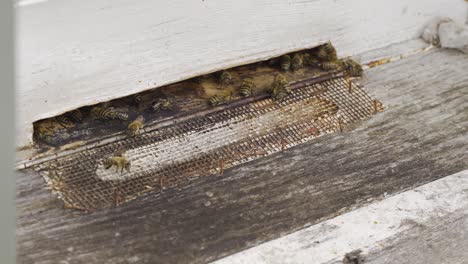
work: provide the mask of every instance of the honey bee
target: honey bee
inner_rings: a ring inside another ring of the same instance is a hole
[[[43,141],[48,144],[52,144],[54,143],[53,136],[53,131],[43,126],[39,126],[36,131],[36,134],[37,138]]]
[[[116,172],[120,171],[122,173],[124,169],[128,172],[130,172],[131,162],[126,159],[124,155],[120,155],[122,156],[113,156],[105,158],[103,163],[106,170],[114,166],[116,167]]]
[[[283,55],[280,59],[280,68],[284,71],[288,71],[290,69],[291,65],[291,57],[288,55]]]
[[[363,73],[363,70],[361,65],[355,61],[351,59],[348,58],[348,59],[343,60],[342,65],[343,63],[343,67],[351,76],[356,77],[362,77]]]
[[[228,72],[228,71],[224,70],[220,72],[218,78],[218,82],[222,85],[227,85],[231,83],[232,83],[233,79],[232,75]]]
[[[291,65],[291,69],[294,71],[301,69],[303,66],[303,56],[300,54],[295,54],[292,58]]]
[[[59,115],[54,118],[55,121],[63,127],[65,127],[65,128],[72,125],[73,123],[69,118],[64,115]]]
[[[274,100],[280,100],[287,96],[287,95],[290,91],[290,86],[289,88],[288,82],[285,76],[284,76],[280,74],[276,76],[271,88],[271,92],[270,90],[271,95]]]
[[[134,136],[138,134],[139,134],[140,130],[143,128],[145,119],[144,118],[142,115],[139,115],[135,120],[128,125],[128,131],[129,135]]]
[[[318,50],[317,54],[318,58],[322,61],[327,61],[332,62],[330,61],[335,61],[338,59],[337,55],[336,50],[332,44],[330,43],[332,42],[328,42],[328,43],[321,45]]]
[[[341,67],[340,66],[338,63],[334,62],[331,62],[328,61],[321,63],[320,66],[323,70],[328,71],[332,71],[337,70]]]
[[[220,95],[215,95],[211,97],[210,96],[209,103],[212,106],[216,106],[226,103],[226,98],[224,96]]]
[[[164,111],[167,110],[172,110],[172,103],[170,100],[163,98],[162,98],[152,103],[152,110],[156,112],[158,112],[162,110]]]
[[[256,86],[252,79],[248,78],[246,79],[244,79],[240,87],[240,94],[245,97],[251,96],[252,95],[254,90],[255,90]]]
[[[103,120],[117,120],[126,121],[128,118],[128,114],[123,112],[117,111],[115,110],[111,107],[106,108],[102,107],[93,107],[91,110],[92,116],[93,114],[95,118]]]
[[[68,113],[68,117],[72,120],[76,122],[82,122],[83,120],[83,116],[82,112],[78,109],[71,111]]]
[[[303,62],[304,66],[317,66],[319,63],[318,59],[311,55],[312,54],[306,53],[303,56]]]

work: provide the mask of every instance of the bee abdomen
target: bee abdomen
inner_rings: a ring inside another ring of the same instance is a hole
[[[290,69],[291,65],[291,57],[288,55],[283,55],[280,60],[280,66],[283,71],[288,71]]]
[[[252,79],[245,79],[242,83],[240,88],[240,92],[242,96],[247,97],[252,95],[254,90],[256,86]]]
[[[215,95],[211,97],[210,97],[209,101],[210,105],[215,106],[216,106],[226,103],[226,100],[224,96],[220,95]]]
[[[340,65],[335,62],[324,62],[321,64],[321,68],[326,71],[337,70],[339,69]]]
[[[57,122],[63,125],[69,125],[73,123],[64,115],[59,115],[61,116],[56,116],[55,119]]]
[[[317,55],[322,61],[334,61],[338,59],[337,56],[336,50],[332,44],[330,43],[332,42],[329,42],[319,47]]]
[[[111,111],[111,118],[114,119],[124,121],[128,120],[128,114],[123,112]]]
[[[111,110],[104,108],[99,107],[96,107],[92,108],[91,112],[96,118],[100,119],[104,119],[108,120],[113,118],[112,117]]]
[[[67,115],[71,118],[69,119],[71,119],[76,122],[81,122],[83,120],[83,116],[80,110],[77,109],[72,111]]]
[[[128,114],[123,112],[120,112],[109,109],[98,107],[94,107],[91,111],[93,115],[99,119],[103,119],[108,120],[112,119],[125,121],[126,120],[128,119]]]

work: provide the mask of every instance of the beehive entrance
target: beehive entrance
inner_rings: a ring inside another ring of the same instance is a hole
[[[343,77],[334,76],[319,82],[306,80],[294,83],[292,92],[280,102],[267,98],[235,106],[201,116],[195,116],[177,124],[167,126],[144,134],[87,150],[35,166],[35,169],[44,175],[50,185],[69,206],[89,210],[112,206],[132,199],[144,193],[169,188],[198,177],[220,174],[227,168],[264,156],[277,152],[323,134],[338,132],[353,122],[367,117],[382,109],[359,87],[353,84],[350,92],[348,81]],[[123,146],[127,151],[127,158],[133,164],[130,172],[118,172],[104,169],[102,157],[118,151]]]

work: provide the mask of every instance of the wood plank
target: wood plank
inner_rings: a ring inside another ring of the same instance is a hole
[[[361,258],[365,259],[365,263],[461,263],[468,258],[468,225],[462,222],[468,211],[468,169],[405,192],[384,199],[380,201],[271,241],[216,261],[212,264],[242,264],[257,263],[282,264],[286,259],[289,264],[308,263],[313,259],[313,263],[343,263],[346,254],[359,250]]]
[[[313,0],[274,1],[270,0],[206,1],[188,1],[179,0],[164,3],[147,0],[135,2],[130,0],[32,1],[18,1],[17,14],[17,62],[18,66],[17,81],[18,88],[17,145],[22,146],[32,142],[32,122],[54,116],[76,108],[124,96],[205,73],[264,59],[299,49],[311,47],[329,40],[336,44],[340,56],[347,56],[417,37],[426,22],[436,16],[448,16],[463,23],[467,15],[464,1],[453,1],[447,5],[446,0],[388,1],[363,0],[349,1]]]
[[[467,56],[455,51],[445,50],[433,50],[370,69],[366,73],[365,90],[383,102],[388,110],[362,123],[355,129],[338,135],[326,136],[247,164],[226,170],[222,176],[202,178],[178,190],[168,190],[159,194],[151,194],[120,207],[88,214],[63,209],[44,187],[44,182],[38,175],[31,172],[19,174],[17,195],[18,225],[18,258],[21,263],[56,263],[62,261],[73,263],[128,263],[132,261],[140,263],[205,263],[298,230],[381,198],[385,194],[397,193],[468,168],[467,154],[468,116],[468,95]]]

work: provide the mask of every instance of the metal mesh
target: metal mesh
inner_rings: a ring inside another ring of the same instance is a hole
[[[296,88],[282,101],[274,101],[269,98],[229,108],[200,117],[190,119],[130,138],[86,150],[37,165],[33,167],[42,174],[50,186],[64,202],[66,206],[91,211],[99,208],[115,206],[135,198],[144,193],[173,187],[198,177],[222,174],[225,169],[286,149],[321,135],[340,131],[353,122],[367,117],[381,110],[380,106],[358,86],[352,84],[352,88],[345,78],[335,78],[311,85],[305,84]],[[122,147],[126,148],[126,157],[132,163],[130,172],[117,172],[114,168],[104,169],[103,158],[117,152]]]

